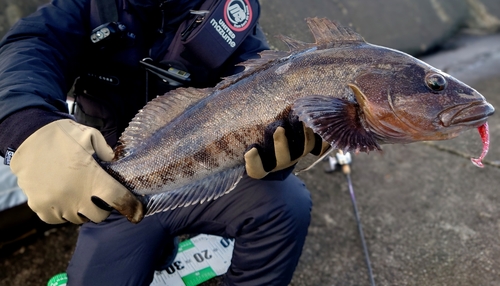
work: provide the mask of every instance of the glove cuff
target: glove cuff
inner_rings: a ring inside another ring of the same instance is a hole
[[[12,114],[0,123],[0,142],[0,155],[5,156],[7,149],[11,149],[16,150],[29,136],[42,127],[52,122],[60,119],[71,118],[71,116],[67,114],[53,112],[37,108],[28,108],[30,109],[25,109]]]

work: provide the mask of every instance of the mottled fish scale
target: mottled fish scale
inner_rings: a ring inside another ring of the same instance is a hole
[[[265,127],[277,120],[287,120],[291,112],[333,147],[349,151],[364,151],[379,150],[382,143],[408,143],[421,140],[442,140],[452,138],[464,130],[480,126],[494,110],[479,93],[459,81],[404,53],[366,43],[361,36],[326,19],[308,19],[308,24],[316,40],[314,44],[297,41],[287,37],[281,37],[292,50],[288,53],[269,51],[262,52],[262,57],[242,64],[247,68],[242,73],[228,78],[212,89],[181,88],[154,99],[136,116],[122,136],[116,152],[116,160],[107,166],[107,170],[131,191],[142,196],[147,206],[148,214],[211,201],[233,190],[244,174],[244,153],[251,144],[263,143]],[[448,85],[439,86],[432,79],[444,80]]]

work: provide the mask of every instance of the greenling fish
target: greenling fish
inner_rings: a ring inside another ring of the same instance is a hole
[[[259,59],[251,60],[241,64],[247,68],[241,73],[226,79],[215,87],[205,89],[181,88],[154,99],[138,113],[122,136],[117,148],[115,161],[106,166],[107,171],[145,202],[148,215],[155,213],[214,200],[231,191],[245,173],[244,153],[252,143],[262,143],[265,129],[272,122],[296,116],[332,147],[346,151],[367,152],[380,149],[380,143],[407,143],[426,140],[443,140],[455,137],[464,130],[479,128],[486,146],[488,140],[487,119],[495,110],[477,91],[443,72],[403,52],[367,43],[359,34],[326,19],[312,18],[306,21],[317,42],[306,43],[282,36],[282,40],[291,48],[290,52],[264,51]],[[481,158],[476,160],[477,165],[487,152],[485,146]]]

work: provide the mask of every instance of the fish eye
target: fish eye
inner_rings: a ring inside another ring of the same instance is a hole
[[[428,74],[425,79],[426,83],[426,84],[431,90],[436,92],[444,90],[447,84],[447,82],[443,75],[436,73],[431,73],[433,74]]]

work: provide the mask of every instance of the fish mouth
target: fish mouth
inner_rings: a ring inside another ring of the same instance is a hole
[[[439,114],[439,118],[443,126],[448,127],[454,125],[459,125],[466,126],[477,127],[483,124],[487,121],[488,117],[493,114],[495,110],[492,105],[485,101],[479,101],[470,103],[456,106],[445,110]]]

